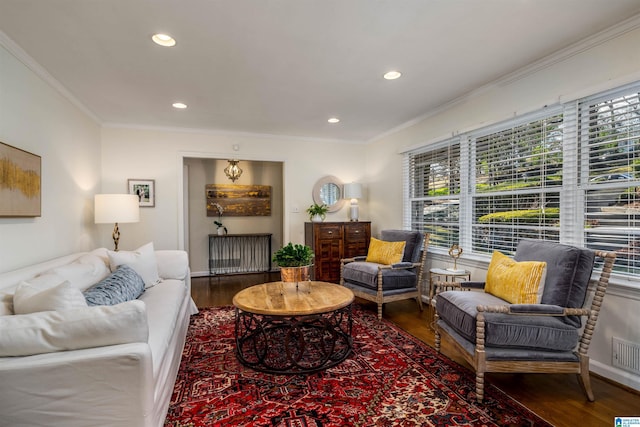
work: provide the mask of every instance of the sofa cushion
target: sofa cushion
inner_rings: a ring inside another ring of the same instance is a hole
[[[406,242],[404,241],[390,242],[384,241],[371,237],[368,251],[366,259],[367,262],[388,265],[399,263],[403,258]]]
[[[562,321],[560,317],[513,315],[497,313],[485,313],[485,346],[490,347],[513,348],[539,350],[570,351],[574,349],[577,344],[579,336],[577,328]],[[478,313],[476,307],[480,305],[505,305],[504,301],[488,293],[457,291],[444,291],[437,296],[436,306],[439,317],[443,321],[463,337],[474,344],[476,339],[476,319]]]
[[[0,356],[21,356],[111,345],[135,342],[146,342],[148,338],[148,330],[145,304],[140,301],[131,301],[120,305],[105,307],[83,307],[60,311],[51,311],[0,317]]]
[[[67,280],[55,286],[43,289],[35,286],[27,282],[23,281],[17,287],[13,297],[13,308],[16,315],[33,313],[43,311],[73,309],[71,308],[86,307],[87,305],[81,291],[72,286]]]
[[[506,301],[513,304],[535,304],[540,303],[545,284],[546,266],[546,262],[534,261],[528,261],[518,262],[497,251],[494,251],[487,273],[485,291]]]
[[[402,261],[415,263],[419,261],[424,236],[420,232],[405,230],[381,230],[381,240],[388,241],[405,241],[406,243],[404,254]]]
[[[343,279],[347,282],[354,283],[369,289],[377,290],[378,285],[378,268],[381,264],[366,262],[353,262],[346,265],[343,271]],[[408,269],[385,269],[383,272],[383,290],[416,288],[416,275],[415,271]]]
[[[106,262],[98,256],[93,254],[84,254],[75,261],[68,264],[53,268],[49,273],[55,273],[71,283],[71,285],[82,291],[106,277],[111,272]]]
[[[83,292],[84,296],[89,306],[102,305],[114,305],[138,298],[145,291],[145,285],[142,279],[138,273],[130,267],[126,265],[120,265],[117,269],[103,280]]]
[[[183,281],[169,279],[161,281],[159,284],[150,289],[146,290],[139,300],[145,303],[147,307],[147,315],[149,324],[154,326],[149,329],[149,337],[148,342],[151,349],[153,364],[154,378],[159,375],[158,370],[163,364],[162,358],[168,357],[167,352],[179,318],[180,310],[182,304],[188,291]]]
[[[585,300],[589,282],[595,259],[595,253],[588,249],[539,240],[524,239],[519,242],[514,259],[518,261],[545,261],[547,265],[547,271],[545,287],[540,303],[572,308],[581,308]],[[576,316],[565,317],[566,322],[576,326],[580,326],[580,318]]]
[[[119,265],[127,265],[136,271],[143,279],[146,288],[153,286],[159,282],[160,278],[158,272],[157,262],[153,244],[154,243],[150,242],[133,251],[108,251],[108,255],[111,269],[114,272]]]

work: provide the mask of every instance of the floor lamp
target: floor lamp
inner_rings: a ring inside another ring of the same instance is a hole
[[[118,246],[120,234],[118,223],[132,223],[139,222],[139,200],[137,195],[131,194],[96,194],[94,200],[94,219],[96,224],[107,223],[115,223],[112,235],[115,247],[115,251],[118,251]]]

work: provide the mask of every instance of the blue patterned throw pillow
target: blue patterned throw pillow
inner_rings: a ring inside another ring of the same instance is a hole
[[[104,279],[86,290],[83,293],[89,306],[104,305],[115,305],[120,303],[138,298],[144,291],[145,287],[144,282],[140,275],[131,268],[125,265],[121,265],[112,273]]]

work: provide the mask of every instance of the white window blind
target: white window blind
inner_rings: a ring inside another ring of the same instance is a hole
[[[459,242],[460,219],[459,210],[461,186],[460,165],[460,144],[457,138],[429,150],[405,154],[404,162],[405,174],[405,223],[410,229],[430,233],[430,246],[435,247],[449,248],[452,244]]]
[[[472,149],[474,153],[474,174],[470,185],[473,206],[471,239],[473,252],[488,253],[497,250],[507,253],[513,253],[518,242],[524,238],[532,238],[559,241],[560,207],[560,191],[562,187],[563,166],[562,155],[563,133],[563,115],[559,113],[488,133],[481,133],[472,138]]]
[[[616,271],[635,275],[640,274],[640,179],[640,84],[582,100],[579,104],[579,144],[581,164],[579,178],[584,197],[584,240],[587,247],[617,252],[618,256],[615,266]]]

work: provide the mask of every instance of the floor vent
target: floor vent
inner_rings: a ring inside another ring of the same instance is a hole
[[[615,337],[612,338],[613,348],[613,366],[638,374],[640,374],[640,344],[631,342]]]

